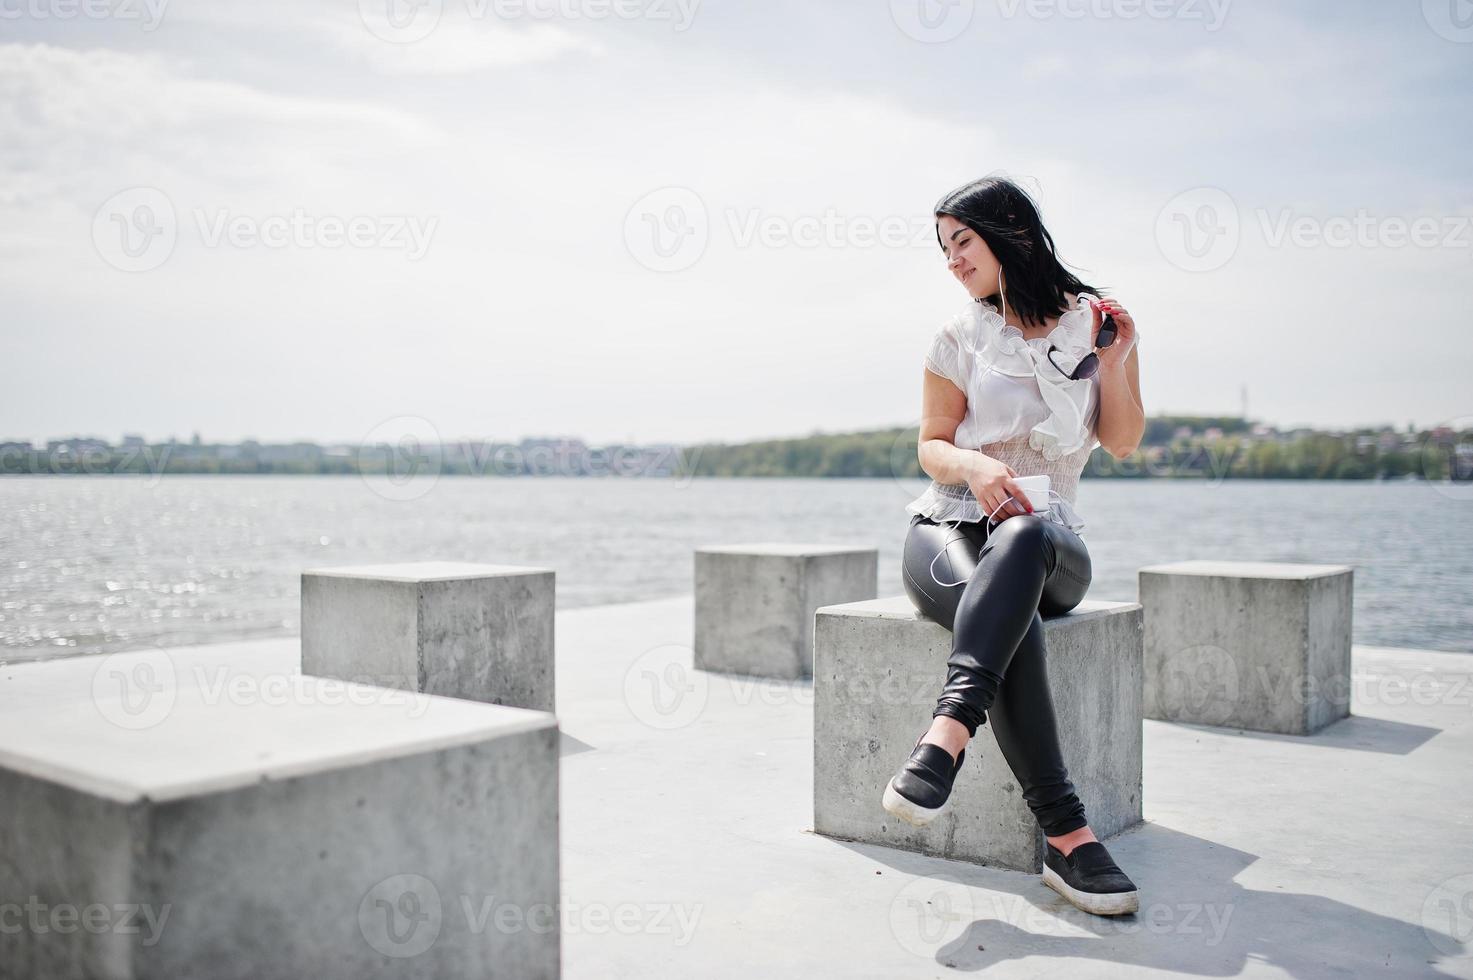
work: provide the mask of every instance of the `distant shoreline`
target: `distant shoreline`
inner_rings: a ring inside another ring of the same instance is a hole
[[[724,477],[799,478],[923,478],[916,453],[917,427],[736,443],[590,446],[573,438],[525,439],[515,444],[470,439],[453,443],[423,443],[411,437],[353,445],[300,442],[285,444],[206,444],[196,435],[194,441],[150,444],[130,436],[118,447],[96,439],[55,440],[42,447],[20,442],[0,442],[0,475],[340,475],[402,480],[419,476],[675,478]],[[1388,428],[1334,433],[1300,428],[1286,432],[1238,417],[1157,416],[1149,419],[1138,450],[1122,460],[1097,447],[1083,469],[1084,478],[1133,479],[1414,480],[1464,482],[1473,480],[1473,430],[1456,431],[1448,427],[1399,432]]]

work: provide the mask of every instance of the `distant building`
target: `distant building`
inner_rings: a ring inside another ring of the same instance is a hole
[[[46,447],[48,454],[61,455],[78,455],[91,452],[107,452],[111,450],[111,445],[104,440],[93,438],[73,438],[64,440],[52,440],[47,442]]]

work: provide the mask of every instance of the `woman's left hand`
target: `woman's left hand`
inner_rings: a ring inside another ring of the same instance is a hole
[[[1112,316],[1117,328],[1117,337],[1112,345],[1096,352],[1099,358],[1102,370],[1122,368],[1136,340],[1136,328],[1132,316],[1116,301],[1106,297],[1098,302],[1090,301],[1094,311],[1094,321],[1091,333],[1092,337],[1097,335],[1106,314]]]

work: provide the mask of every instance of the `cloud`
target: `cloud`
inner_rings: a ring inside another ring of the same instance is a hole
[[[75,50],[43,44],[0,46],[0,202],[30,207],[52,200],[80,203],[133,184],[213,182],[258,182],[275,174],[311,178],[334,160],[334,147],[370,145],[425,148],[438,142],[437,130],[415,115],[368,102],[273,93],[246,84],[200,77],[189,60],[100,49]],[[339,153],[338,167],[348,170],[348,161]]]
[[[553,60],[574,54],[595,57],[605,54],[604,46],[562,27],[546,24],[513,27],[492,17],[476,19],[467,15],[445,18],[424,38],[408,43],[390,43],[362,28],[341,20],[331,22],[330,38],[343,51],[364,60],[380,73],[392,75],[454,75],[503,70]]]

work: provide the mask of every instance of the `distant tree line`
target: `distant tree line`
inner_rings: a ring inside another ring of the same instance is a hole
[[[452,447],[377,444],[327,453],[311,442],[264,448],[254,443],[233,447],[164,444],[118,447],[83,442],[42,450],[20,444],[0,444],[0,474],[167,474],[384,475],[404,479],[427,471],[443,475],[520,476],[923,478],[916,451],[918,428],[899,428],[727,444],[589,447],[575,440],[513,444],[468,443]],[[1286,433],[1239,418],[1167,415],[1148,417],[1140,448],[1120,461],[1098,447],[1085,465],[1084,476],[1092,478],[1429,479],[1473,480],[1473,430],[1432,429],[1421,432],[1366,429],[1340,433],[1301,429]]]
[[[1092,453],[1082,475],[1093,478],[1387,479],[1403,477],[1473,479],[1473,430],[1457,433],[1434,430],[1413,434],[1368,429],[1345,433],[1304,432],[1290,436],[1253,434],[1249,421],[1236,417],[1158,416],[1148,418],[1141,445],[1131,456],[1117,460],[1100,446]],[[697,476],[754,477],[923,477],[916,451],[918,428],[912,427],[733,444],[706,444],[689,448],[686,460]]]

